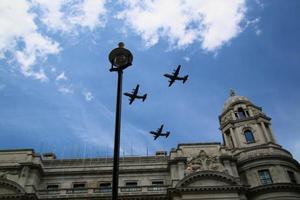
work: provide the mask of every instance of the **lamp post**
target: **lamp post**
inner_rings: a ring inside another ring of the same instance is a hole
[[[111,64],[110,72],[118,72],[117,91],[116,110],[115,123],[115,127],[114,150],[113,168],[112,185],[112,200],[118,200],[118,188],[119,166],[119,161],[120,141],[121,119],[121,115],[122,93],[122,86],[123,70],[128,67],[132,65],[132,63],[133,57],[131,53],[128,49],[124,48],[124,44],[125,43],[121,42],[118,44],[118,48],[113,49],[110,53],[109,56],[109,60]]]

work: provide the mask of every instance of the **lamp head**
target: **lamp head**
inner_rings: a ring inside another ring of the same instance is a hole
[[[118,48],[113,49],[110,53],[109,56],[109,60],[112,65],[112,69],[111,70],[115,71],[119,69],[123,69],[122,70],[132,65],[132,63],[133,57],[131,53],[128,49],[124,48],[124,46],[125,46],[123,42],[121,42],[118,44]]]

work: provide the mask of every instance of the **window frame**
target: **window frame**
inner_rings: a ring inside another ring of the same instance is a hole
[[[165,184],[164,180],[151,180],[151,186],[163,186]],[[159,182],[162,184],[157,184]],[[155,184],[155,182],[156,182],[156,183]]]
[[[245,131],[244,129],[244,133],[243,131],[245,139],[247,144],[249,144],[256,143],[256,142],[253,131],[249,130],[251,129],[246,129]],[[250,134],[252,135],[249,135]]]
[[[297,184],[297,180],[294,172],[290,170],[287,170],[287,172],[289,179],[292,184]]]
[[[73,182],[72,185],[72,189],[86,189],[87,187],[87,183],[85,182]],[[85,186],[83,187],[73,187],[77,184],[80,185],[78,184],[82,184]]]
[[[261,184],[264,185],[273,184],[273,182],[271,174],[269,169],[260,169],[262,170],[258,170],[258,174],[260,181]]]
[[[247,116],[245,111],[246,110],[241,107],[238,107],[236,112],[237,112],[238,119],[243,119],[247,118]]]
[[[125,181],[125,187],[138,187],[138,181],[136,180],[127,180],[129,181]],[[126,185],[129,183],[136,183],[136,185]]]
[[[46,190],[51,191],[60,189],[60,184],[56,183],[50,183],[46,185]],[[57,188],[49,188],[49,186],[57,186]]]

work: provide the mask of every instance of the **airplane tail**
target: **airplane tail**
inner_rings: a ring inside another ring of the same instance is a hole
[[[146,97],[147,99],[147,94],[145,94],[144,96],[143,94],[142,101],[145,101]]]
[[[168,130],[166,133],[166,139],[170,134],[170,132]]]
[[[183,84],[187,81],[188,77],[188,75],[187,75],[185,76],[184,76],[183,80]]]

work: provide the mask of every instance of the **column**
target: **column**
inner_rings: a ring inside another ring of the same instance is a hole
[[[237,149],[238,148],[240,147],[239,143],[238,143],[233,130],[234,129],[230,128],[230,133],[234,143],[234,145]]]
[[[266,136],[267,140],[267,142],[271,142],[272,141],[269,134],[266,129],[264,122],[260,122],[261,125],[265,136]]]

